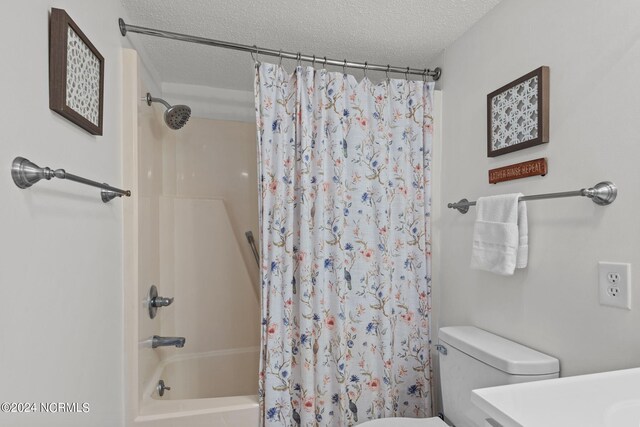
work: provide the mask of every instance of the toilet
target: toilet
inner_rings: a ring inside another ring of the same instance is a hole
[[[475,389],[555,378],[559,378],[559,363],[557,359],[473,326],[458,326],[456,327],[444,327],[439,330],[439,345],[435,347],[439,350],[440,374],[443,408],[445,420],[454,427],[483,427],[489,425],[488,417],[471,402],[471,391]],[[426,419],[406,418],[388,418],[374,420],[359,424],[368,427],[448,427],[440,418],[434,417]]]

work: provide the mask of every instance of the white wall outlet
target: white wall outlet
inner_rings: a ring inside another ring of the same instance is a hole
[[[599,274],[599,296],[601,305],[617,307],[631,310],[631,275],[630,264],[626,263],[598,262]]]

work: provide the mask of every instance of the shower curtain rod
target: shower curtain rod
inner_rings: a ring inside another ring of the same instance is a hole
[[[433,69],[421,69],[406,67],[407,68],[387,65],[380,65],[356,62],[352,62],[345,60],[328,59],[325,57],[317,57],[314,55],[304,55],[300,53],[289,52],[229,42],[172,32],[157,29],[127,24],[122,18],[118,18],[119,26],[122,37],[126,36],[127,32],[137,33],[176,40],[242,51],[258,54],[273,56],[301,61],[324,64],[324,66],[329,65],[367,70],[400,73],[427,76],[432,77],[435,82],[441,77],[442,71],[440,67]]]

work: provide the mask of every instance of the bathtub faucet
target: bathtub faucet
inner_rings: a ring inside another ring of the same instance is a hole
[[[178,348],[184,347],[186,341],[184,337],[162,337],[154,335],[152,339],[152,348],[156,348],[162,346],[174,346]]]

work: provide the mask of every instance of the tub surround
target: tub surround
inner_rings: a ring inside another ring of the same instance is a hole
[[[185,427],[205,422],[211,425],[255,425],[257,421],[257,380],[259,344],[259,314],[258,297],[251,274],[257,276],[257,266],[243,237],[246,230],[257,231],[255,125],[191,118],[183,128],[177,131],[169,129],[164,122],[162,106],[142,102],[148,88],[140,74],[140,63],[136,51],[124,51],[125,113],[133,116],[127,124],[124,159],[126,182],[135,190],[131,204],[125,211],[125,246],[132,260],[124,266],[129,284],[125,298],[131,298],[136,304],[128,304],[126,312],[129,399],[127,403],[128,425],[175,425],[176,419]],[[147,306],[150,285],[156,285],[158,294],[175,299],[172,303],[156,311],[156,315],[152,320]],[[154,337],[185,337],[184,347],[179,339],[169,339],[166,346],[153,347]],[[169,389],[159,396],[157,385],[161,379]]]

